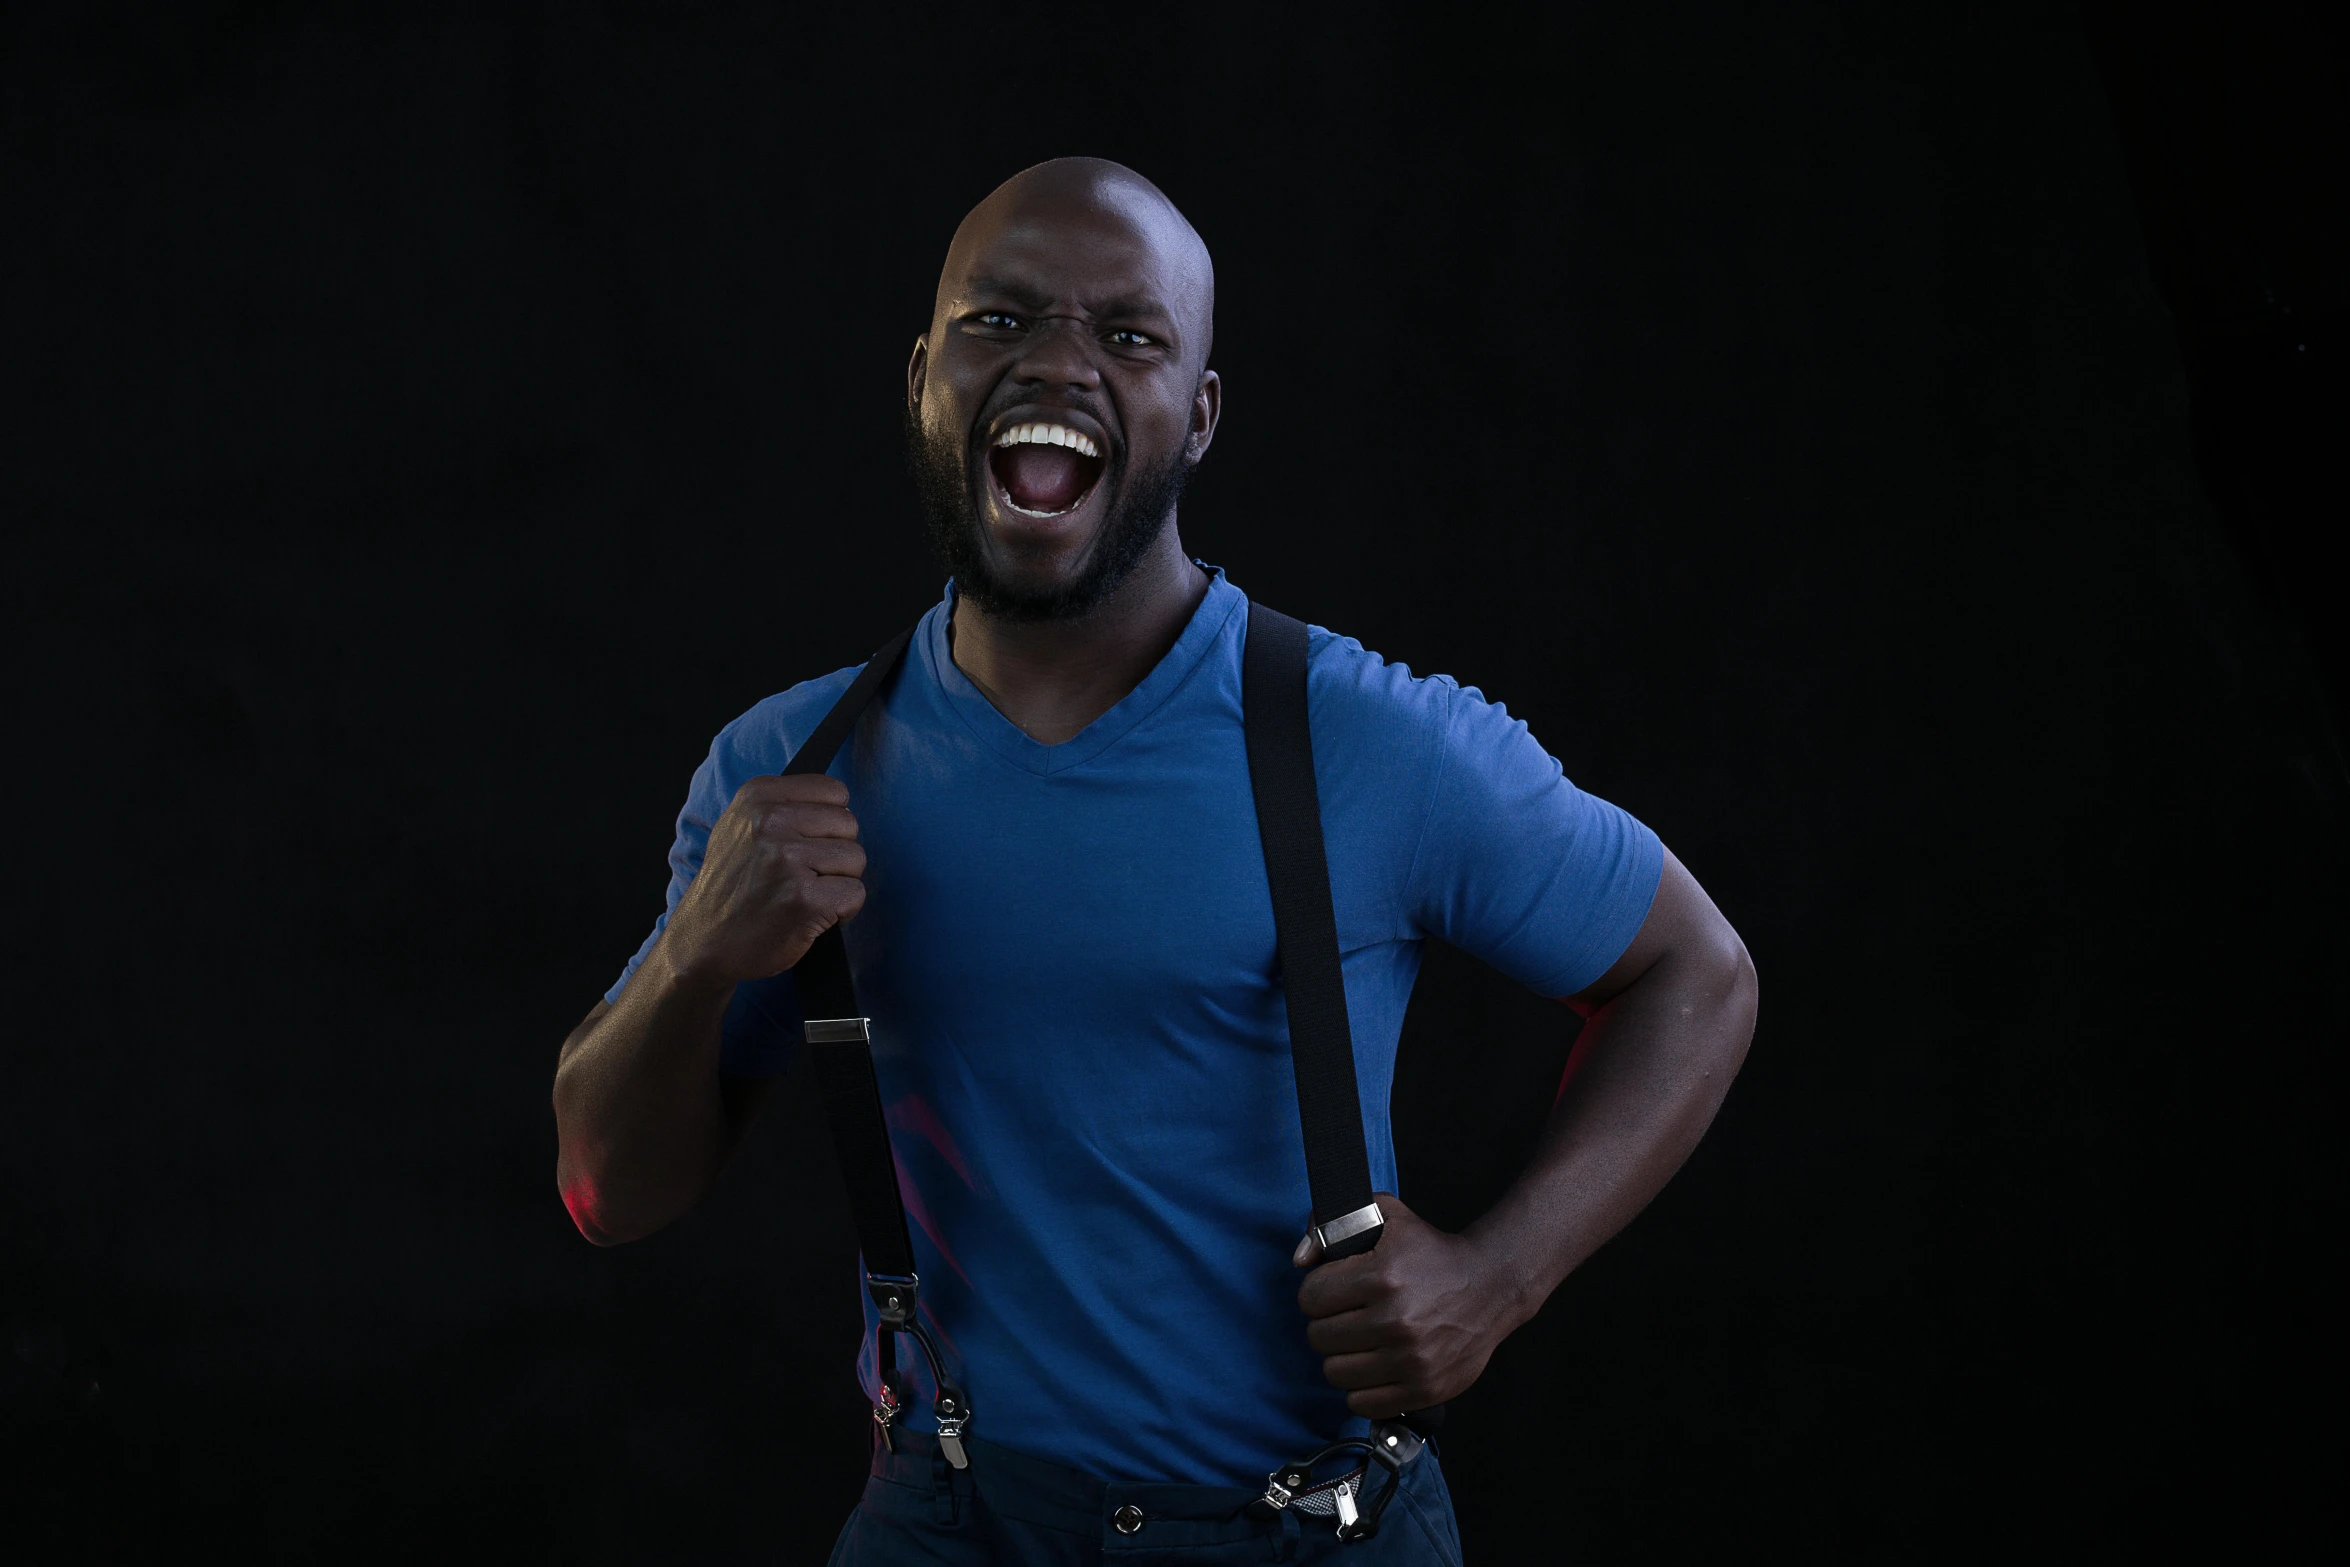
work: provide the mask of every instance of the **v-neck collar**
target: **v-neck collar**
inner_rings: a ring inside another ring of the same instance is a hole
[[[951,578],[940,603],[925,619],[921,641],[925,660],[948,702],[978,739],[1011,764],[1038,775],[1055,775],[1093,760],[1160,708],[1197,668],[1233,614],[1246,602],[1246,596],[1226,579],[1222,569],[1195,560],[1210,576],[1209,588],[1173,646],[1132,690],[1075,736],[1054,746],[1038,742],[1005,717],[954,663],[946,636],[956,596]]]

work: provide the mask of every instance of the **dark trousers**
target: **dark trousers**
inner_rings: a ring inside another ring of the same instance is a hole
[[[1267,1520],[1248,1507],[1261,1487],[1115,1483],[986,1442],[969,1439],[970,1468],[955,1471],[925,1432],[899,1432],[894,1453],[878,1449],[863,1496],[836,1543],[830,1561],[833,1567],[1137,1567],[1155,1563],[1202,1567],[1264,1562],[1337,1564],[1341,1567],[1460,1567],[1460,1552],[1450,1499],[1433,1446],[1407,1467],[1375,1537],[1346,1545],[1335,1537],[1335,1520],[1288,1511]]]

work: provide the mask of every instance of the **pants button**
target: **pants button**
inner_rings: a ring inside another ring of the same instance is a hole
[[[1123,1535],[1133,1535],[1142,1528],[1145,1518],[1143,1511],[1132,1503],[1122,1506],[1115,1511],[1112,1520],[1117,1530]]]

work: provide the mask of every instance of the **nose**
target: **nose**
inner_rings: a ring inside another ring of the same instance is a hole
[[[1016,381],[1041,388],[1058,387],[1089,391],[1099,388],[1101,376],[1094,358],[1094,339],[1084,323],[1067,317],[1046,317],[1035,320],[1034,327],[1012,372]]]

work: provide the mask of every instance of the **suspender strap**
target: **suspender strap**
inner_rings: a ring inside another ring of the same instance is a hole
[[[785,767],[784,777],[826,772],[867,706],[889,681],[911,640],[911,629],[894,638],[872,657]],[[850,974],[838,927],[825,931],[793,971],[805,1018],[840,1019],[858,1015]]]
[[[1313,1212],[1313,1233],[1328,1261],[1370,1251],[1383,1233],[1384,1219],[1373,1198],[1312,752],[1307,691],[1308,633],[1305,624],[1251,601],[1243,666],[1244,725],[1251,782],[1271,892]],[[1418,1458],[1442,1406],[1400,1419],[1374,1422],[1368,1437],[1341,1440],[1271,1473],[1256,1509],[1274,1515],[1287,1508],[1336,1518],[1338,1539],[1350,1542],[1374,1536],[1406,1466]],[[1340,1455],[1360,1456],[1358,1467],[1342,1477],[1318,1480],[1316,1470]],[[1387,1473],[1383,1487],[1370,1494],[1374,1468]]]
[[[869,1045],[861,1019],[831,1020],[859,1025],[846,1038],[817,1038],[822,1021],[809,1024],[808,1043],[867,1272],[905,1279],[916,1274],[910,1239]]]
[[[1308,633],[1303,623],[1251,602],[1243,663],[1244,732],[1253,796],[1271,893],[1316,1236],[1328,1260],[1369,1251],[1385,1224],[1373,1198],[1314,769],[1307,697]],[[877,1365],[883,1385],[874,1416],[885,1443],[902,1404],[893,1339],[901,1333],[914,1339],[934,1373],[940,1446],[957,1468],[967,1465],[961,1438],[971,1412],[917,1316],[919,1282],[870,1050],[869,1020],[860,1013],[838,927],[824,933],[794,969],[805,1026],[879,1317]],[[876,653],[788,764],[785,775],[824,772],[902,660],[910,630]],[[1388,1448],[1412,1439],[1408,1431],[1382,1423]],[[1267,1498],[1276,1509],[1292,1499],[1276,1478]],[[1374,1454],[1393,1469],[1417,1452],[1416,1440],[1407,1454]],[[1352,1491],[1339,1504],[1344,1524],[1354,1529]],[[1364,1533],[1376,1528],[1385,1493],[1368,1512]]]
[[[893,675],[912,639],[912,627],[896,636],[875,653],[785,767],[784,777],[826,771],[867,705]]]
[[[1328,1259],[1353,1255],[1375,1245],[1384,1223],[1373,1198],[1314,769],[1307,699],[1308,630],[1303,623],[1251,601],[1243,663],[1244,726],[1251,783],[1272,899],[1316,1236]]]
[[[1313,1233],[1328,1261],[1370,1251],[1383,1233],[1384,1219],[1373,1198],[1313,759],[1307,689],[1308,633],[1305,624],[1251,601],[1243,664],[1244,725],[1251,782],[1271,893],[1313,1214]],[[1257,1507],[1275,1514],[1287,1508],[1336,1515],[1340,1540],[1352,1542],[1375,1534],[1404,1468],[1420,1454],[1423,1435],[1401,1421],[1379,1421],[1368,1438],[1344,1439],[1272,1473]],[[1317,1480],[1315,1470],[1340,1454],[1361,1455],[1357,1469],[1334,1480]],[[1365,1495],[1374,1465],[1387,1471],[1387,1483],[1374,1495]]]
[[[807,1023],[806,1036],[850,1200],[852,1215],[869,1272],[908,1278],[914,1274],[913,1256],[868,1043],[869,1031],[858,1009],[842,936],[837,925],[821,934],[792,971]],[[910,630],[892,639],[867,663],[784,769],[785,777],[826,771],[871,700],[887,685],[912,637]]]
[[[957,1469],[968,1466],[961,1435],[971,1413],[918,1316],[919,1288],[905,1212],[870,1048],[870,1021],[860,1013],[841,932],[836,925],[818,937],[793,971],[806,1020],[804,1031],[828,1117],[865,1265],[867,1286],[878,1313],[876,1365],[881,1391],[873,1413],[881,1440],[887,1444],[905,1397],[896,1364],[895,1339],[900,1333],[913,1339],[929,1365],[937,1392],[934,1409],[940,1447]],[[861,715],[898,668],[913,633],[901,632],[873,656],[786,766],[785,776],[821,773],[829,767]]]

